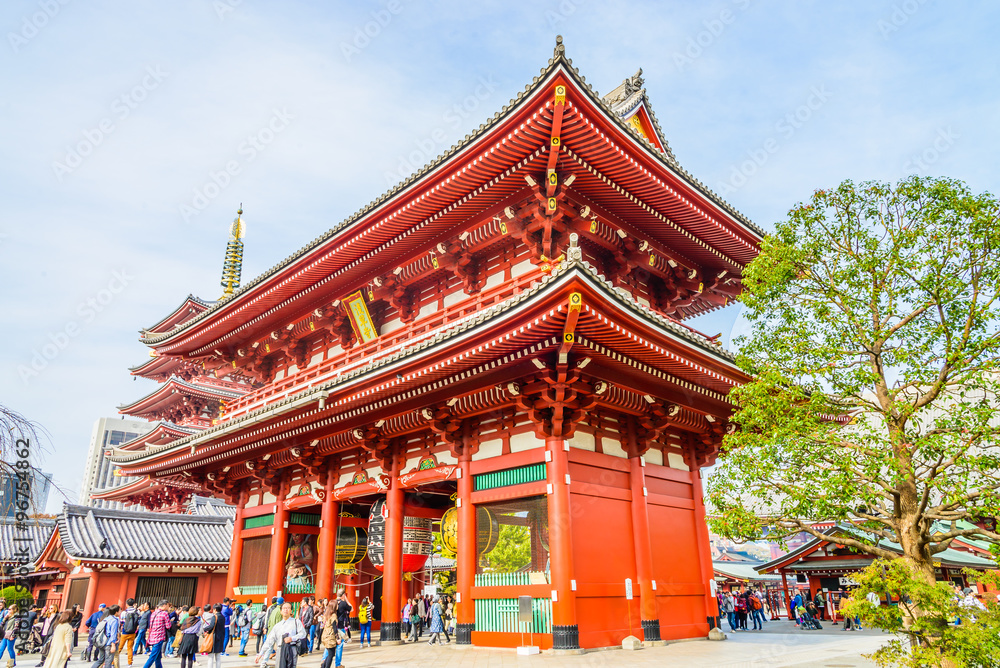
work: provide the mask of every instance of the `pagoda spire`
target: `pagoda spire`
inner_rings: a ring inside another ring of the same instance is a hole
[[[237,216],[232,223],[224,261],[221,284],[224,289],[221,299],[225,299],[231,296],[239,287],[241,275],[243,251],[243,238],[245,231],[245,224],[241,217],[243,212],[241,204],[237,212]]]

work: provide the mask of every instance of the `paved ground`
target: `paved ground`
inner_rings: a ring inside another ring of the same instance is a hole
[[[750,667],[840,668],[873,667],[873,663],[862,658],[862,654],[875,651],[888,637],[878,631],[846,632],[827,624],[823,631],[800,631],[790,621],[766,623],[764,631],[731,633],[725,642],[694,641],[673,643],[664,646],[629,652],[618,649],[589,652],[583,655],[557,656],[547,652],[534,657],[520,657],[512,650],[494,650],[447,645],[430,647],[424,642],[402,646],[361,648],[353,641],[345,647],[343,664],[345,668],[400,668],[420,665],[438,668],[601,668],[607,666],[669,666],[725,668]],[[223,668],[245,668],[253,665],[252,658],[241,658],[234,655],[223,658]],[[300,668],[318,668],[321,656],[318,652],[299,658]],[[18,657],[18,668],[31,668],[39,661],[37,655]],[[79,660],[81,648],[77,649],[69,668],[83,668],[89,665]],[[179,668],[179,658],[167,658],[163,668]],[[142,668],[140,656],[135,659],[134,668]],[[198,668],[207,668],[207,662],[202,658]],[[120,668],[126,668],[124,656]]]

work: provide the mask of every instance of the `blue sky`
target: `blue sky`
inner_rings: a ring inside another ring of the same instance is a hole
[[[896,180],[913,173],[961,178],[977,191],[997,192],[996,154],[1000,138],[999,5],[986,2],[600,2],[585,0],[518,2],[263,2],[259,0],[178,0],[168,3],[61,0],[7,1],[0,8],[0,261],[3,307],[0,311],[0,401],[42,423],[52,436],[42,464],[75,502],[93,421],[153,389],[152,382],[131,379],[126,368],[147,358],[136,331],[160,319],[189,293],[217,299],[228,224],[242,201],[247,225],[244,279],[257,276],[387,190],[405,172],[436,156],[495,113],[534,77],[550,57],[556,34],[563,34],[569,57],[598,92],[606,92],[641,67],[659,121],[681,165],[766,229],[815,189],[850,179]],[[708,334],[730,334],[738,306],[695,321]],[[53,493],[50,511],[63,500]]]

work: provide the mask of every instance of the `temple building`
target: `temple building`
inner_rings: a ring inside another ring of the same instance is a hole
[[[673,156],[637,73],[601,98],[566,58],[560,38],[548,66],[511,103],[437,160],[267,272],[213,304],[191,301],[141,336],[153,359],[135,372],[161,380],[163,389],[121,410],[164,422],[159,437],[117,447],[110,455],[126,475],[141,478],[135,497],[175,505],[176,490],[204,490],[237,506],[226,592],[260,602],[270,595],[327,597],[343,586],[354,600],[371,596],[382,643],[400,641],[403,597],[416,592],[436,531],[456,555],[458,643],[515,647],[529,628],[540,647],[570,650],[618,645],[630,634],[648,642],[706,636],[718,616],[700,470],[714,462],[733,410],[726,393],[747,380],[726,351],[683,321],[726,305],[740,294],[742,270],[758,253],[762,231],[685,171]],[[532,596],[534,622],[517,623],[518,596]],[[519,545],[517,561],[496,557],[500,543]]]

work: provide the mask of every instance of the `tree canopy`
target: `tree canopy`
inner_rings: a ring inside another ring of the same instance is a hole
[[[732,392],[737,430],[726,438],[719,466],[707,484],[714,531],[738,540],[803,532],[819,535],[814,521],[841,521],[864,531],[823,538],[881,558],[896,557],[879,540],[900,544],[904,556],[926,581],[933,581],[933,557],[964,535],[1000,541],[991,519],[1000,515],[1000,451],[996,418],[1000,340],[1000,205],[991,194],[973,194],[963,182],[947,179],[911,177],[896,184],[845,182],[835,189],[816,191],[808,202],[797,204],[763,243],[760,255],[745,269],[743,301],[752,327],[738,354],[738,363],[753,379]]]

